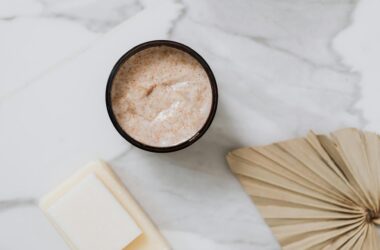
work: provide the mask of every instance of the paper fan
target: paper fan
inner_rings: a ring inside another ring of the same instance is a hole
[[[226,157],[232,171],[237,177],[246,191],[250,196],[281,245],[285,249],[380,249],[380,242],[376,226],[380,224],[380,139],[377,134],[353,129],[345,129],[334,132],[330,136],[322,135],[317,135],[311,132],[306,137],[272,144],[267,146],[243,148],[230,152]]]

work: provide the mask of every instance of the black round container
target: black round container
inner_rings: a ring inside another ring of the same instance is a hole
[[[216,80],[211,69],[204,59],[195,51],[186,45],[177,42],[166,40],[155,40],[153,41],[146,42],[136,46],[125,53],[116,63],[112,70],[107,83],[106,92],[106,105],[109,116],[114,126],[121,136],[125,138],[130,143],[137,147],[147,151],[161,153],[171,152],[180,150],[189,146],[199,139],[207,131],[211,124],[216,113],[218,100],[218,93]],[[147,145],[136,140],[125,132],[119,124],[113,112],[112,106],[111,95],[113,80],[121,65],[133,55],[145,49],[156,46],[166,46],[175,48],[183,51],[189,54],[199,62],[206,72],[208,76],[212,92],[212,104],[209,116],[203,126],[196,134],[186,141],[176,145],[167,147],[158,147]]]

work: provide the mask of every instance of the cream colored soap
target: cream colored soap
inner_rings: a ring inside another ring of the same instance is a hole
[[[94,162],[85,167],[55,190],[41,199],[40,206],[54,226],[72,249],[87,250],[151,250],[170,249],[167,243],[149,219],[144,213],[111,169],[104,162]]]
[[[127,246],[142,233],[140,229],[132,218],[115,198],[112,194],[94,174],[90,174],[79,183],[62,196],[51,206],[45,211],[56,223],[78,249],[85,250],[101,250],[108,249],[113,250],[122,249]]]

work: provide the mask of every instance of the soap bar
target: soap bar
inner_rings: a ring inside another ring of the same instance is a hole
[[[145,214],[112,170],[106,163],[98,161],[89,164],[50,193],[41,199],[40,206],[53,225],[72,249],[83,250],[149,250],[161,250],[171,249],[154,225]]]
[[[78,249],[87,250],[122,249],[127,246],[141,234],[141,230],[127,212],[94,174],[90,174],[79,183],[68,191],[45,211],[56,223]],[[95,241],[94,239],[100,239]]]

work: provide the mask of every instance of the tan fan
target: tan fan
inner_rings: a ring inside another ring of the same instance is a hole
[[[333,132],[331,136],[317,135],[311,132],[306,137],[277,143],[261,147],[240,148],[227,154],[227,160],[232,171],[237,177],[246,191],[252,199],[284,249],[380,249],[380,241],[376,226],[380,224],[380,138],[376,133],[365,132],[355,129],[345,129]]]

